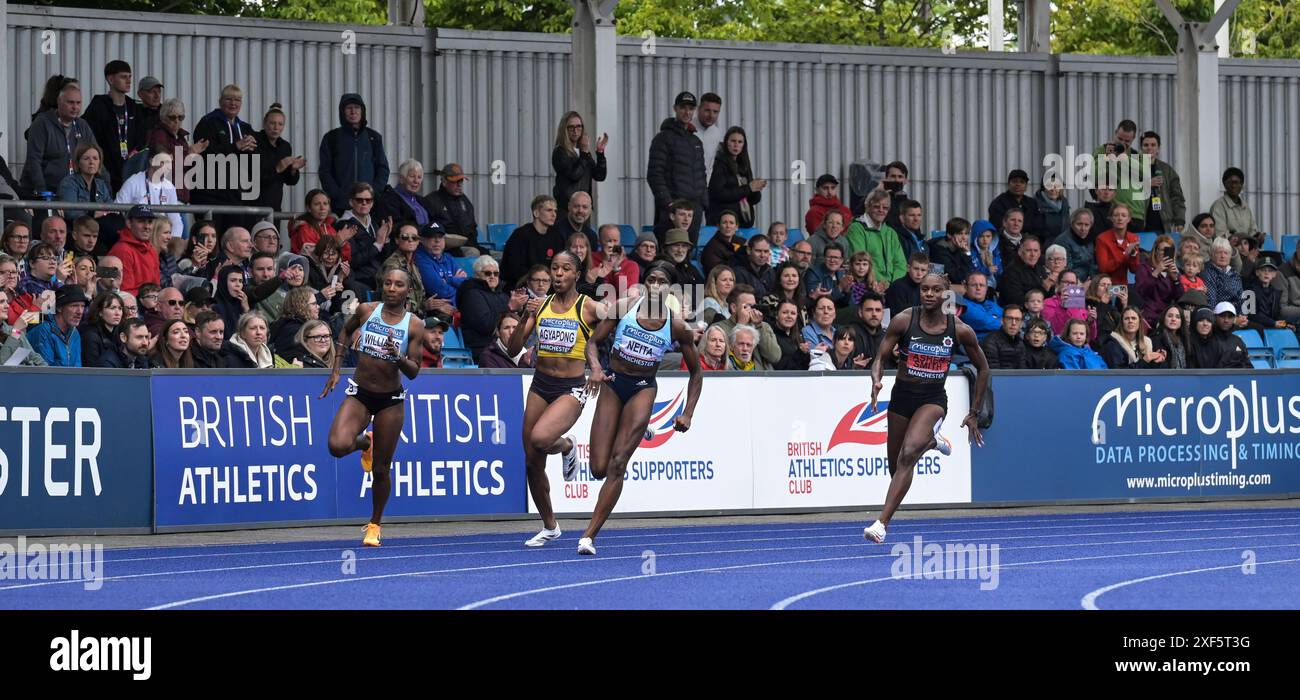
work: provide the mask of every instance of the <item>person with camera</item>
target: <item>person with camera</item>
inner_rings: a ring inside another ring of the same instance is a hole
[[[1099,190],[1103,185],[1115,190],[1114,202],[1128,205],[1132,215],[1132,230],[1145,231],[1144,220],[1148,196],[1144,189],[1147,173],[1142,170],[1143,157],[1132,147],[1137,135],[1137,124],[1131,120],[1125,118],[1118,125],[1111,140],[1094,150],[1094,182]]]
[[[1159,326],[1162,313],[1171,306],[1175,305],[1185,290],[1182,285],[1180,273],[1177,268],[1173,239],[1168,235],[1162,235],[1157,238],[1152,251],[1144,256],[1140,256],[1135,282],[1136,290],[1143,303],[1140,315],[1148,328],[1155,328]]]

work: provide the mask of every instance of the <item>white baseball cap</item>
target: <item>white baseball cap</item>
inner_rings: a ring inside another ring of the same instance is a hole
[[[1220,302],[1215,306],[1214,311],[1215,315],[1230,314],[1236,316],[1237,312],[1233,304],[1225,301],[1224,302]]]

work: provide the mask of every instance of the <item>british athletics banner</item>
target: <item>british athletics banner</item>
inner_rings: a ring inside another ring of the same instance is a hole
[[[997,403],[995,424],[985,433],[986,447],[974,450],[973,463],[975,503],[1195,497],[1262,496],[1300,493],[1300,373],[1278,371],[1228,374],[1114,372],[997,376],[993,384]]]
[[[629,463],[617,513],[864,507],[883,503],[890,482],[886,454],[886,415],[893,378],[886,376],[877,411],[871,412],[869,375],[746,375],[709,373],[689,432],[672,431],[673,419],[684,409],[686,377],[661,375],[648,430]],[[959,422],[969,409],[969,382],[958,374],[947,379],[949,414],[959,418],[941,427],[955,448],[949,457],[929,452],[918,462],[908,502],[927,504],[971,502],[971,451]],[[578,441],[579,469],[576,480],[564,483],[558,454],[548,460],[552,505],[557,513],[590,513],[604,481],[591,476],[589,439],[595,403],[592,399],[572,432]],[[530,499],[530,512],[537,511]]]
[[[329,398],[318,399],[326,378],[322,373],[287,372],[219,375],[157,374],[153,379],[156,527],[164,528],[240,525],[364,518],[370,514],[370,476],[361,470],[359,453],[335,460],[327,447],[328,430],[345,396],[346,376]],[[392,494],[385,515],[413,517],[523,512],[526,492],[522,451],[517,435],[522,418],[518,376],[423,374],[408,385],[403,434],[394,457]]]
[[[706,377],[690,430],[682,434],[673,429],[674,419],[683,413],[686,401],[687,376],[660,376],[648,429],[629,460],[617,513],[736,510],[752,508],[753,472],[751,464],[753,442],[757,439],[750,409],[764,398],[756,393],[769,378],[711,374]],[[578,472],[574,482],[563,481],[561,455],[550,455],[547,465],[552,505],[557,513],[587,514],[593,510],[604,480],[593,478],[590,469],[591,424],[598,399],[590,399],[571,433],[576,438],[578,453]],[[537,513],[536,505],[529,498],[529,512]],[[525,377],[525,401],[531,377]],[[510,439],[518,441],[522,436],[511,434]]]
[[[864,507],[883,504],[890,482],[887,459],[888,406],[894,380],[885,376],[875,412],[870,406],[871,379],[869,375],[836,375],[815,379],[777,376],[765,378],[760,399],[755,402],[754,507],[763,509]],[[963,375],[950,375],[945,382],[950,420],[944,422],[940,431],[953,445],[952,455],[944,456],[933,450],[924,454],[916,464],[907,504],[963,504],[971,501],[971,452],[966,429],[958,425],[969,409],[969,383]],[[810,392],[810,380],[822,385]]]
[[[146,530],[150,527],[152,462],[149,440],[149,374],[52,370],[22,370],[0,370],[0,532],[37,534],[71,529],[86,533],[108,530]]]

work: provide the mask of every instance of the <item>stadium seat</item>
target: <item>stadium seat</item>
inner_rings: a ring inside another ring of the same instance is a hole
[[[1274,369],[1274,363],[1271,357],[1264,356],[1266,357],[1252,357],[1250,361],[1252,365],[1255,369]]]
[[[738,230],[738,235],[742,238],[746,240],[757,234],[761,232],[761,229],[757,228],[743,228]]]
[[[1271,252],[1278,251],[1277,243],[1272,234],[1265,233],[1265,238],[1261,247],[1260,251]]]
[[[468,277],[474,277],[473,266],[475,258],[471,257],[457,257],[453,256],[452,258],[457,268],[465,271]]]
[[[622,245],[630,247],[634,244],[638,234],[636,230],[632,225],[624,224],[620,224],[618,225],[620,232],[620,242]]]
[[[1179,233],[1169,233],[1173,241],[1176,251],[1180,243],[1180,239],[1181,237]]]
[[[640,228],[640,232],[645,233],[650,232],[648,233],[653,233],[655,229],[654,224],[644,225]]]
[[[443,368],[477,368],[471,352],[466,349],[448,349],[444,346],[443,355]]]
[[[488,238],[490,249],[503,250],[506,242],[513,231],[517,226],[510,224],[490,224],[488,227]]]
[[[1269,349],[1274,353],[1275,359],[1280,360],[1285,359],[1300,358],[1300,340],[1295,333],[1289,329],[1279,329],[1275,328],[1264,330],[1265,341]]]
[[[702,226],[699,231],[699,237],[697,243],[697,248],[702,250],[716,233],[717,231],[717,226]]]
[[[1234,331],[1234,335],[1241,339],[1245,345],[1247,350],[1251,352],[1263,352],[1271,356],[1272,354],[1260,335],[1255,329],[1241,329]]]
[[[940,238],[946,237],[946,230],[934,230],[930,232],[928,240],[934,240]]]
[[[1300,358],[1296,358],[1294,359],[1283,359],[1277,362],[1277,369],[1300,369]]]
[[[789,247],[801,240],[804,240],[804,236],[802,230],[798,228],[789,228],[787,231],[787,237],[786,246]]]
[[[1300,243],[1300,235],[1287,235],[1282,237],[1282,247],[1283,259],[1287,261],[1291,260],[1297,248],[1297,243]]]
[[[1151,251],[1159,234],[1151,232],[1147,232],[1138,234],[1141,249],[1145,251]]]
[[[465,349],[462,335],[459,329],[453,327],[448,329],[444,335],[444,351],[449,350],[461,350]]]

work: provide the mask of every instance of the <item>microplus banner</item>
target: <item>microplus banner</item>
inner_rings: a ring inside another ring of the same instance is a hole
[[[1147,374],[1115,371],[1102,374],[1072,374],[995,377],[994,386],[997,403],[995,424],[985,434],[986,448],[973,450],[974,502],[1167,498],[1185,496],[1252,496],[1300,492],[1300,373],[1280,372],[1225,374]]]

